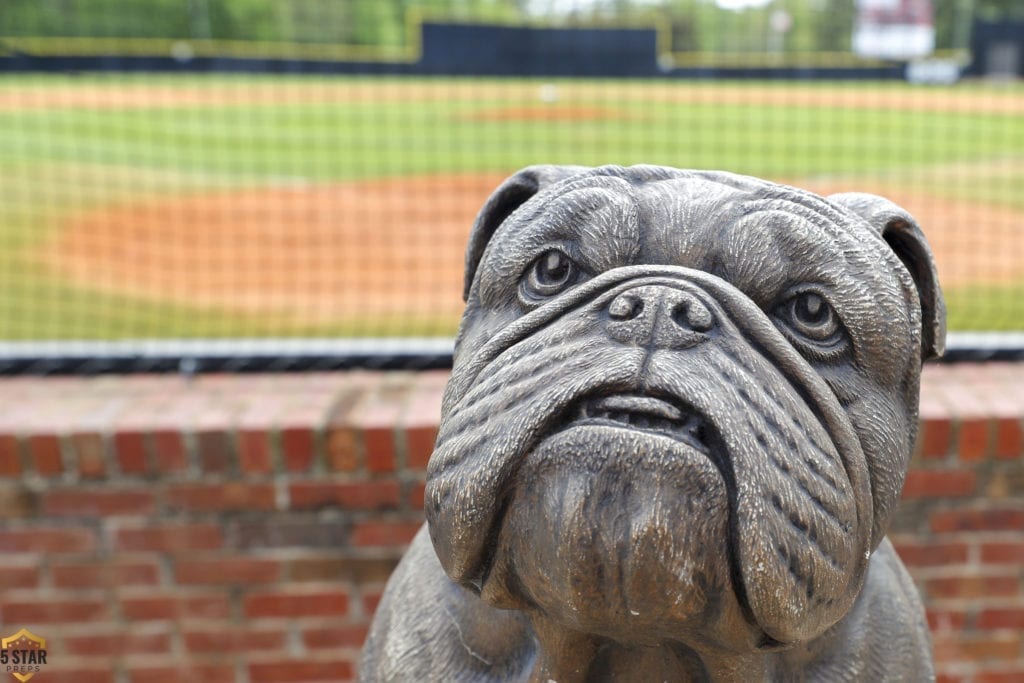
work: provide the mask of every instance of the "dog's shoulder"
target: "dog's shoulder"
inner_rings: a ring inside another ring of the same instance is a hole
[[[808,651],[819,653],[808,661],[791,662],[796,670],[805,671],[806,680],[855,681],[935,681],[932,659],[932,647],[921,601],[916,587],[889,540],[885,538],[872,555],[864,587],[848,615],[819,638],[809,644]],[[798,651],[794,659],[800,659]]]
[[[532,666],[536,650],[536,643],[528,622],[522,614],[490,607],[448,578],[438,561],[425,526],[418,533],[408,551],[390,578],[363,650],[359,679],[367,683],[379,681],[448,680],[489,682],[522,680]]]

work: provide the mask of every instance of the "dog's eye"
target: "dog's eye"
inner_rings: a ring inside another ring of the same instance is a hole
[[[847,337],[842,323],[835,310],[822,295],[814,291],[802,291],[794,294],[780,304],[774,311],[774,316],[782,325],[783,331],[806,350],[831,355],[842,351],[846,347]]]
[[[807,292],[794,297],[791,301],[791,319],[801,333],[818,341],[822,341],[832,336],[838,328],[838,319],[833,309],[821,296],[812,292]]]
[[[523,284],[526,293],[533,297],[548,297],[558,293],[575,282],[578,275],[578,268],[574,261],[563,252],[557,249],[551,249],[540,255],[528,268]]]

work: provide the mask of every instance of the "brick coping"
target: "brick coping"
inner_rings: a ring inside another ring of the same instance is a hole
[[[172,375],[106,375],[91,377],[0,377],[0,476],[102,477],[106,474],[150,474],[208,466],[209,453],[231,451],[232,457],[220,455],[223,474],[362,470],[370,473],[423,468],[430,453],[437,426],[443,389],[449,375],[447,371],[409,372],[350,371],[322,373],[240,375],[216,374],[187,377]],[[1021,450],[1024,409],[1024,363],[968,363],[926,366],[922,379],[920,458],[938,460],[957,454],[961,459],[1016,458]]]

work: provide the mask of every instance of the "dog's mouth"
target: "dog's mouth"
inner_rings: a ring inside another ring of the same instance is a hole
[[[678,403],[651,396],[626,394],[589,398],[580,403],[568,426],[573,427],[583,425],[603,425],[623,428],[673,438],[705,454],[711,454],[712,432],[706,420],[692,409]]]

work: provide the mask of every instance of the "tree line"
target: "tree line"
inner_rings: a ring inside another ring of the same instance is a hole
[[[0,36],[66,36],[70,37],[203,39],[397,46],[407,42],[407,16],[411,9],[430,19],[563,26],[650,25],[656,22],[670,27],[673,50],[679,51],[832,51],[848,49],[856,11],[855,0],[772,0],[763,6],[737,10],[724,9],[714,0],[591,0],[568,5],[551,0],[0,0]],[[938,47],[964,47],[972,16],[990,19],[1024,18],[1024,3],[1019,0],[934,0]]]

